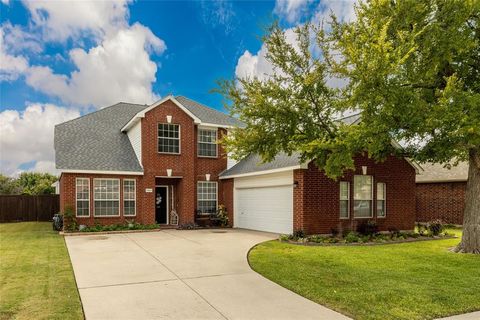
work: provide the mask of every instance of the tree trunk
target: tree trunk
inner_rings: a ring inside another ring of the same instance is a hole
[[[463,230],[462,240],[455,250],[457,252],[480,254],[480,148],[469,150],[469,166],[464,213]]]

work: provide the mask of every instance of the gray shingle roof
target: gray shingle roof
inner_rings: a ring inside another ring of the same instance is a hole
[[[55,146],[56,168],[61,169],[90,170],[107,171],[120,171],[139,172],[143,171],[126,133],[122,133],[120,129],[136,114],[149,106],[143,105],[124,103],[119,103],[114,105],[83,116],[73,120],[60,124],[55,127]]]
[[[225,177],[234,176],[247,173],[251,173],[275,169],[284,168],[300,165],[300,160],[298,154],[294,154],[290,156],[284,153],[279,153],[273,161],[266,163],[262,163],[261,157],[257,154],[251,155],[243,159],[229,169],[221,173],[219,177]]]
[[[416,183],[423,183],[448,182],[461,181],[467,181],[468,175],[468,162],[461,162],[456,166],[450,169],[444,168],[442,164],[434,163],[430,163],[422,164],[423,171],[416,176]]]
[[[203,122],[208,123],[227,126],[236,126],[240,127],[244,125],[242,122],[237,119],[232,117],[225,113],[216,110],[199,103],[183,96],[176,96],[175,99],[179,102],[193,114]]]

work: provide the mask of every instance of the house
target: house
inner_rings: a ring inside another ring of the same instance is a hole
[[[419,222],[427,222],[436,219],[440,219],[446,223],[459,225],[463,224],[463,217],[465,201],[465,196],[468,173],[468,163],[462,162],[450,169],[445,168],[440,164],[435,164],[431,163],[422,165],[423,172],[416,176],[416,212],[417,216],[416,220]]]
[[[355,170],[349,171],[337,181],[330,179],[312,163],[301,163],[297,155],[280,154],[272,162],[261,164],[258,156],[252,155],[237,163],[231,160],[218,142],[230,129],[243,124],[236,119],[182,96],[169,96],[151,105],[120,103],[55,126],[55,151],[57,168],[61,171],[60,184],[60,197],[62,213],[68,204],[74,209],[78,223],[88,225],[122,223],[130,219],[145,224],[157,223],[167,225],[200,223],[221,204],[225,205],[229,215],[229,223],[235,227],[280,233],[290,233],[297,229],[310,233],[328,233],[356,228],[370,220],[376,221],[380,230],[412,230],[415,222],[415,184],[416,166],[406,159],[390,156],[381,164],[361,155],[355,158]],[[343,120],[349,124],[358,121],[358,115]]]

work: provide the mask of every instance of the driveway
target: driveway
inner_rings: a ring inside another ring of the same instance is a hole
[[[167,230],[156,232],[65,237],[85,313],[87,319],[303,319],[348,319],[342,315],[302,297],[266,279],[250,269],[246,257],[249,249],[257,243],[276,238],[274,234],[234,229],[221,230]]]

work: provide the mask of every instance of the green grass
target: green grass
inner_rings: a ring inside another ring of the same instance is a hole
[[[16,223],[0,224],[0,319],[83,319],[83,314],[79,297],[75,282],[72,268],[63,237],[52,231],[51,223],[24,222],[26,223]]]
[[[480,256],[453,253],[448,250],[458,243],[460,239],[448,239],[399,244],[392,244],[373,246],[301,246],[271,241],[256,246],[249,254],[249,260],[253,269],[273,281],[305,297],[356,319],[428,319],[480,310]],[[459,235],[460,231],[448,230]]]

